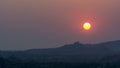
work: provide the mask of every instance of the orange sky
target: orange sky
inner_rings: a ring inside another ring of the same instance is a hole
[[[1,49],[23,49],[36,48],[40,48],[57,47],[67,43],[71,43],[77,41],[79,41],[85,43],[96,43],[105,41],[112,40],[120,39],[120,30],[119,32],[120,26],[119,28],[120,22],[120,13],[119,15],[120,10],[119,3],[120,5],[120,0],[1,0],[0,3],[0,33],[1,31],[0,39],[2,42],[0,45],[4,45],[5,46],[0,46]],[[81,23],[85,22],[83,21],[90,21],[92,25],[93,23],[93,27],[90,32],[85,32],[81,27]]]

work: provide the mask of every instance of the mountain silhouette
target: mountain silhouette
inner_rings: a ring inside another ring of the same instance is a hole
[[[78,42],[72,43],[74,44],[69,44],[56,48],[40,49],[31,49],[23,51],[0,51],[0,55],[6,58],[12,56],[13,56],[23,59],[23,58],[26,59],[36,59],[34,60],[40,59],[44,59],[42,58],[46,59],[43,61],[57,61],[55,60],[59,61],[57,60],[61,61],[65,61],[68,62],[73,60],[74,58],[74,61],[79,62],[79,60],[83,61],[87,60],[88,61],[99,60],[103,58],[104,57],[118,55],[120,54],[120,40],[116,40],[118,41],[112,41],[96,44],[83,44]]]

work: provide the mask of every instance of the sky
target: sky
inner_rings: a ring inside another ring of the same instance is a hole
[[[59,47],[64,45],[65,44],[70,44],[75,42],[78,41],[82,43],[97,43],[114,40],[119,40],[120,38],[120,6],[120,0],[0,0],[0,50],[18,50],[29,49],[50,48]],[[89,21],[92,25],[92,29],[89,31],[84,31],[81,26],[85,21]]]

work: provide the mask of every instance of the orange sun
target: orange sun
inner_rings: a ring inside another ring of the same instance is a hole
[[[83,29],[88,31],[89,30],[91,29],[91,24],[89,22],[85,22],[83,25]]]

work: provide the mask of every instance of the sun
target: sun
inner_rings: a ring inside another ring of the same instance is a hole
[[[85,22],[83,25],[83,29],[87,31],[91,29],[91,24],[89,22]]]

